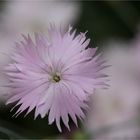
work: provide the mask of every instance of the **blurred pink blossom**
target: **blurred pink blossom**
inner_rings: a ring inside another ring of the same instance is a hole
[[[126,128],[123,128],[123,124],[130,122],[136,119],[140,114],[139,115],[140,95],[140,84],[137,80],[136,76],[140,74],[137,70],[138,70],[139,65],[135,59],[135,55],[133,55],[133,52],[130,45],[131,43],[125,44],[127,43],[119,42],[113,42],[108,44],[105,48],[105,57],[108,61],[108,63],[112,66],[107,69],[106,68],[106,73],[110,75],[109,76],[110,82],[109,81],[110,86],[111,87],[106,90],[96,90],[95,94],[93,96],[92,94],[91,105],[91,110],[88,115],[87,121],[85,125],[86,129],[89,132],[94,136],[94,132],[95,132],[103,128],[106,128],[111,127],[111,129],[108,133],[108,131],[102,135],[99,135],[99,139],[106,138],[122,138],[125,136],[129,138],[130,135],[135,136],[136,136],[136,132],[138,135],[138,130],[139,130],[137,126],[132,129],[135,131],[132,131],[131,125]],[[116,131],[115,127],[121,125]],[[132,133],[129,135],[130,130]]]
[[[9,0],[6,8],[3,20],[4,20],[4,26],[13,32],[27,33],[31,32],[30,33],[37,31],[46,32],[49,24],[51,23],[55,23],[57,27],[61,25],[63,26],[61,27],[65,27],[70,24],[74,24],[80,15],[81,9],[80,2],[76,2],[68,0],[67,1],[57,0],[39,0],[41,1],[35,0]]]

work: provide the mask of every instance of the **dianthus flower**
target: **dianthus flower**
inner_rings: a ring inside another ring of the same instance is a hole
[[[7,104],[16,102],[15,106],[19,106],[16,115],[18,115],[24,111],[27,110],[26,114],[30,113],[35,108],[35,118],[40,115],[43,119],[48,113],[48,120],[50,125],[55,121],[59,131],[62,131],[60,123],[61,118],[66,127],[70,130],[69,125],[69,115],[77,126],[77,118],[82,119],[86,116],[83,111],[87,109],[87,103],[89,95],[93,93],[96,88],[106,86],[105,81],[105,75],[101,72],[106,66],[100,55],[95,55],[97,48],[88,48],[89,43],[91,39],[86,39],[86,33],[81,33],[75,36],[76,30],[72,31],[72,29],[70,26],[67,32],[63,33],[58,29],[53,26],[52,25],[48,32],[48,37],[40,33],[39,34],[35,33],[35,41],[33,41],[29,35],[24,37],[24,41],[17,43],[15,51],[11,56],[12,62],[7,65],[5,69],[7,75],[10,82],[8,85],[11,89],[11,97],[8,99]]]

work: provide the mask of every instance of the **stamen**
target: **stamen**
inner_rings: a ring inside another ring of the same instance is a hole
[[[59,82],[61,80],[60,77],[61,76],[55,75],[53,77],[53,81],[55,82]]]

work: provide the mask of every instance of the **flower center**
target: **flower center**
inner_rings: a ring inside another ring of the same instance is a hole
[[[55,74],[53,77],[53,81],[55,82],[59,82],[61,79],[59,78],[61,77]]]

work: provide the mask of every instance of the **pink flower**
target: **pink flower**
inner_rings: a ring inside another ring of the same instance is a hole
[[[76,31],[74,29],[73,33],[71,26],[66,33],[61,33],[61,31],[57,29],[53,26],[50,27],[48,38],[44,35],[40,34],[35,34],[35,44],[32,40],[28,34],[28,37],[24,36],[24,40],[17,44],[16,50],[12,56],[11,55],[12,61],[5,69],[10,83],[7,85],[11,88],[12,96],[8,99],[7,104],[12,103],[17,101],[16,106],[20,105],[16,113],[17,116],[28,108],[26,115],[35,109],[35,119],[39,114],[43,119],[48,113],[49,124],[51,124],[55,121],[59,131],[61,131],[60,118],[61,118],[65,126],[70,130],[69,125],[69,119],[68,114],[77,126],[77,118],[82,119],[85,117],[83,110],[87,109],[86,101],[88,101],[89,95],[93,93],[95,88],[106,87],[105,80],[106,82],[106,75],[103,74],[101,70],[103,70],[106,66],[104,63],[105,61],[101,59],[100,55],[95,56],[96,48],[90,48],[86,49],[91,39],[86,39],[85,34],[87,33],[80,33],[79,35],[75,36]]]
[[[104,55],[104,59],[108,59],[108,64],[112,65],[111,66],[110,68],[106,69],[106,74],[109,74],[110,76],[109,88],[106,90],[100,90],[102,89],[97,90],[93,96],[91,96],[90,108],[91,108],[87,115],[86,121],[84,125],[85,125],[85,130],[89,133],[90,133],[92,138],[95,140],[115,140],[113,139],[119,140],[124,138],[125,139],[132,139],[132,140],[139,135],[139,124],[135,122],[137,122],[140,115],[139,112],[140,99],[140,95],[139,72],[139,63],[135,60],[136,54],[134,54],[134,49],[132,45],[131,47],[131,44],[120,41],[120,43],[117,39],[117,41],[109,41],[106,46],[103,47],[105,48]],[[108,131],[103,131],[106,130]]]

